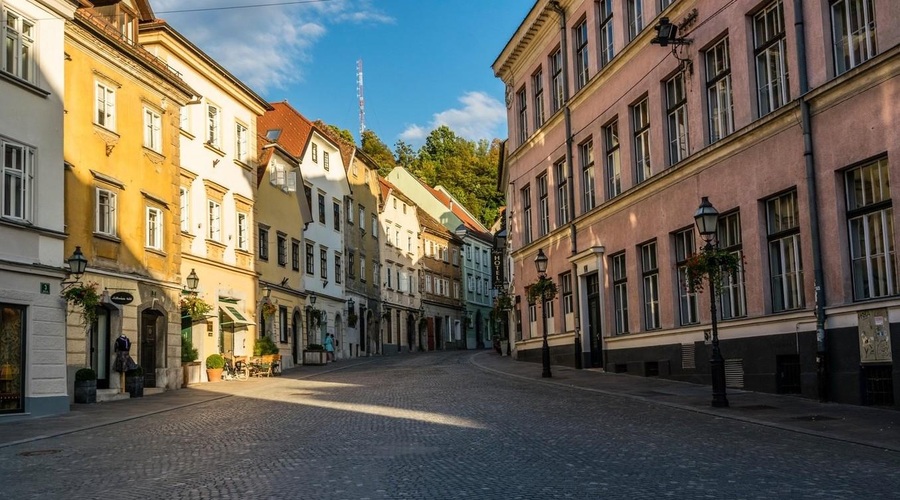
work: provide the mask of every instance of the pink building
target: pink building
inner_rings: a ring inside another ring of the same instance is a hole
[[[550,257],[547,273],[558,285],[559,296],[545,305],[552,363],[603,367],[607,370],[705,383],[710,382],[710,292],[690,293],[682,279],[690,258],[704,244],[693,222],[702,197],[708,197],[720,214],[716,244],[743,258],[743,271],[724,280],[716,295],[718,331],[728,387],[795,394],[853,404],[900,406],[900,333],[900,292],[892,202],[900,174],[900,2],[893,0],[538,0],[493,64],[495,75],[506,84],[509,132],[501,178],[507,179],[508,235],[513,300],[513,337],[518,360],[541,360],[543,304],[528,305],[526,287],[538,278],[533,259],[541,249]]]

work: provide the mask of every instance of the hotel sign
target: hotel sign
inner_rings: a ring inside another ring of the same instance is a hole
[[[502,289],[504,282],[504,265],[503,250],[493,249],[492,252],[492,271],[493,287],[497,289]]]

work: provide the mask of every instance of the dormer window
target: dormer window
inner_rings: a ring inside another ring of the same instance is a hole
[[[116,31],[120,36],[121,41],[134,45],[137,22],[137,15],[120,2],[113,5],[103,6],[94,8],[99,14],[105,18],[110,25],[114,27]]]

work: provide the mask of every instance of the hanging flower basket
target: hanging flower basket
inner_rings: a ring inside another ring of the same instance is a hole
[[[308,314],[307,312],[309,318],[312,322],[313,326],[316,327],[320,325],[322,321],[323,310],[313,309],[308,309]]]
[[[557,286],[553,280],[546,277],[542,277],[529,286],[527,292],[527,299],[529,303],[535,303],[543,297],[544,300],[552,300],[557,296],[558,290]]]
[[[86,284],[77,283],[65,289],[61,292],[61,296],[68,304],[81,308],[82,323],[90,326],[97,318],[97,308],[100,304],[100,296],[97,291],[99,285],[95,282],[91,282]]]
[[[688,292],[697,293],[702,291],[704,280],[714,283],[720,289],[726,277],[735,277],[744,267],[743,257],[736,252],[711,247],[701,249],[701,251],[690,256],[685,263],[685,281],[684,285]]]
[[[347,319],[349,328],[350,327],[355,327],[358,321],[358,316],[356,313],[351,311],[349,314]]]
[[[275,315],[278,309],[276,305],[270,302],[262,302],[261,309],[262,313],[265,317],[270,318]]]
[[[212,305],[206,302],[201,298],[195,295],[182,296],[180,303],[180,307],[183,315],[189,316],[195,321],[203,319],[212,309]]]
[[[513,305],[511,296],[506,294],[500,294],[496,299],[494,305],[494,311],[507,311],[511,310]]]

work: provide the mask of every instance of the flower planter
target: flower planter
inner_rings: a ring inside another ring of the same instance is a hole
[[[220,382],[222,379],[223,368],[216,368],[214,369],[206,369],[208,381],[211,382]]]
[[[303,351],[303,365],[325,365],[327,362],[327,351]]]
[[[78,404],[91,404],[96,403],[96,397],[97,391],[96,380],[85,380],[79,381],[77,379],[74,383],[74,401]]]
[[[200,383],[201,381],[201,362],[189,362],[187,363],[183,363],[183,386],[186,387],[190,385]]]
[[[126,375],[125,380],[125,389],[130,395],[130,397],[135,398],[143,397],[144,387],[144,378],[142,374],[133,376],[129,375]]]

